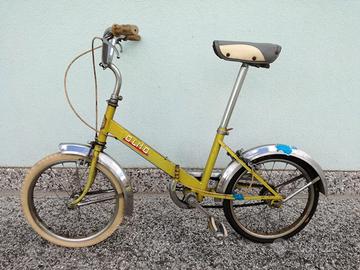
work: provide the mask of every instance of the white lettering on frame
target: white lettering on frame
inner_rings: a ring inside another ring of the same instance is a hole
[[[125,141],[132,146],[142,153],[146,155],[150,154],[149,153],[150,148],[142,142],[138,140],[133,136],[129,134],[123,139]]]

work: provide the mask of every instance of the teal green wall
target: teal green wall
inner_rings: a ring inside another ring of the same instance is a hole
[[[102,35],[104,29],[114,23],[133,23],[138,25],[143,39],[138,43],[126,42],[122,58],[117,62],[123,74],[122,102],[115,118],[125,126],[169,158],[186,167],[202,167],[206,160],[208,152],[239,68],[239,63],[223,61],[216,57],[211,46],[214,39],[277,43],[283,46],[282,53],[270,70],[251,68],[230,124],[234,129],[226,142],[234,148],[248,148],[261,144],[278,142],[295,145],[309,153],[326,169],[360,169],[360,84],[359,80],[360,48],[360,1],[282,1],[276,0],[266,1],[74,1],[0,1],[0,33],[1,39],[0,62],[0,137],[1,145],[0,166],[29,166],[46,154],[56,151],[58,142],[88,142],[94,134],[75,118],[66,104],[63,92],[63,77],[66,66],[75,54],[89,48],[92,37]],[[69,79],[71,96],[82,114],[93,120],[93,86],[90,56],[75,64]],[[150,165],[125,147],[110,142],[108,151],[125,167]],[[113,89],[113,76],[109,71],[103,72],[99,69],[99,80],[103,109],[104,101]],[[226,155],[217,165],[222,166],[227,163]]]

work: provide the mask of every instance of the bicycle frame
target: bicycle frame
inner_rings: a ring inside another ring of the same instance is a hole
[[[88,180],[81,194],[71,205],[76,205],[83,199],[93,183],[95,177],[96,165],[99,154],[106,143],[108,135],[110,134],[141,156],[150,162],[196,194],[200,202],[205,197],[212,197],[220,199],[237,200],[265,200],[280,201],[284,198],[268,185],[269,184],[239,157],[224,142],[224,138],[229,132],[227,127],[233,110],[248,69],[248,64],[242,64],[226,109],[219,128],[215,137],[213,143],[201,180],[197,179],[181,167],[162,155],[142,140],[113,120],[119,98],[119,93],[121,85],[121,74],[115,65],[111,64],[109,67],[114,73],[116,77],[116,83],[114,92],[108,103],[99,134],[93,150],[93,154],[91,162]],[[209,191],[208,184],[218,156],[219,152],[221,148],[228,152],[231,157],[239,163],[258,181],[272,194],[265,196],[245,196],[242,194],[225,194]]]

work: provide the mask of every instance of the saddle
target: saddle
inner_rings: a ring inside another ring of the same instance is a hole
[[[216,55],[220,58],[229,61],[236,61],[246,63],[250,65],[258,67],[269,68],[271,63],[273,63],[278,57],[281,51],[281,46],[277,45],[278,44],[264,43],[241,42],[239,41],[226,41],[214,40],[213,43],[213,48]]]

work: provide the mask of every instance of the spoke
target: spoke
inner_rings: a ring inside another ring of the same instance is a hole
[[[52,167],[50,167],[50,171],[52,172],[55,177],[56,175],[56,173],[54,172]],[[51,177],[52,177],[52,176],[51,175]]]
[[[80,224],[81,220],[81,216],[80,207],[78,207],[77,210],[78,221]]]
[[[90,200],[79,203],[77,206],[83,206],[87,205],[94,204],[107,201],[113,200],[115,199],[115,195],[114,197],[104,198],[105,199]]]
[[[252,212],[248,212],[244,215],[245,214],[240,214],[241,218],[241,220],[242,220],[246,221],[248,217],[252,214]],[[233,204],[232,206],[234,207]]]
[[[265,221],[265,229],[264,230],[267,231],[266,228],[270,227],[269,226],[269,220],[268,215],[265,215],[265,219],[264,217]],[[259,212],[264,212],[264,210],[265,210],[267,206],[266,206]]]
[[[87,171],[88,165],[88,163],[87,163],[81,168],[83,169],[83,173],[82,173],[81,177],[79,177],[78,189],[80,190],[82,189],[81,186],[81,180],[85,178],[84,177]],[[84,161],[83,159],[82,161]]]
[[[279,178],[280,179],[280,183],[281,183],[283,179],[284,173],[288,165],[288,163],[285,163],[285,165],[284,169],[283,169],[281,174]]]
[[[84,171],[81,177],[79,178],[82,179],[83,179],[87,170],[88,166],[88,164],[87,162],[85,167],[84,165],[83,168]]]
[[[303,175],[301,175],[303,174],[299,175],[287,181],[276,186],[274,187],[276,188],[292,183],[297,180],[303,178]]]
[[[294,183],[294,188],[297,189],[298,189],[300,184],[301,184],[302,181],[297,181],[299,182]],[[303,177],[305,180],[305,185],[307,183],[306,179],[307,178]]]
[[[60,183],[61,186],[68,195],[70,197],[71,197],[69,193],[67,191],[62,185],[59,181],[57,184],[59,185]],[[57,194],[55,190],[54,192],[55,194],[60,200],[64,201],[65,205],[67,205],[66,200],[64,200],[60,199],[60,198]],[[50,169],[53,173],[56,177],[56,175],[55,172],[53,170],[51,166]]]
[[[263,166],[264,170],[266,173],[266,174],[268,177],[269,178],[269,175],[265,166],[263,162],[261,165]],[[267,181],[269,184],[269,180]]]
[[[250,185],[250,183],[240,183],[242,184],[237,184],[236,187],[238,190],[241,190],[241,188],[248,188]],[[256,188],[261,189],[264,187],[262,184],[254,184],[254,182],[251,186],[252,188]],[[245,185],[246,184],[248,185]]]
[[[276,162],[274,161],[272,166],[269,178],[269,181],[268,182],[270,183],[272,179],[272,175],[274,167],[274,166]]]
[[[287,207],[287,212],[293,213],[297,216],[299,216],[300,212],[301,214],[302,212],[301,208],[297,209],[299,208],[289,207]],[[296,203],[293,202],[295,201],[291,201],[295,204],[293,205],[297,205],[297,206],[300,204]]]
[[[264,211],[267,207],[267,205],[264,205],[266,206],[262,208],[258,213],[258,214],[264,212]]]
[[[301,182],[302,181],[297,181],[296,183],[295,180],[292,184],[292,189],[289,190],[290,194],[297,190],[299,186],[299,185]]]
[[[60,185],[68,195],[70,198],[71,196],[69,193],[59,181],[58,185]]]
[[[234,208],[243,207],[251,207],[260,205],[264,205],[268,203],[265,202],[261,202],[257,203],[253,203],[243,204],[237,205],[233,205]]]
[[[80,191],[80,180],[81,182],[80,178],[81,180],[79,173],[79,169],[78,165],[80,161],[79,160],[75,162],[76,169],[75,172],[77,178],[79,183],[78,184],[75,177],[74,186],[75,188],[75,184]],[[75,191],[74,189],[73,192]]]
[[[65,199],[61,199],[56,192],[54,192],[56,196],[57,196],[60,201],[64,201],[63,202],[67,207],[67,203]]]
[[[55,194],[58,199],[54,198],[53,200],[50,199],[49,203],[45,203],[52,206],[60,205],[63,205],[65,201],[66,200],[62,200],[57,194]],[[36,200],[34,197],[34,201],[40,201],[38,202],[44,201],[44,203],[46,199],[49,199],[47,198],[40,198],[42,197],[38,198],[40,197],[36,198]]]
[[[100,194],[115,193],[115,190],[113,189],[105,189],[107,190],[103,190],[89,191],[87,194],[87,196]]]
[[[60,182],[61,181],[57,182],[57,184],[59,185],[60,184],[63,189],[69,196],[70,198],[71,196],[69,193]],[[51,166],[50,169],[53,173],[56,177],[56,174],[53,170]],[[55,183],[56,183],[56,181],[54,181]]]
[[[280,220],[282,220],[282,215],[281,217],[280,212],[278,208],[278,220],[282,221]]]

